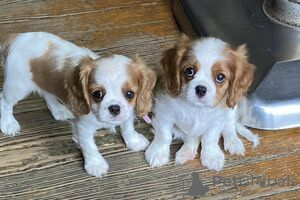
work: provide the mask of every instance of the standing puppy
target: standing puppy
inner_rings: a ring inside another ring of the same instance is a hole
[[[175,164],[181,164],[195,157],[200,141],[202,145],[201,156],[202,164],[206,166],[211,170],[221,170],[224,165],[224,155],[218,144],[221,133],[224,138],[224,148],[232,154],[238,154],[243,155],[245,150],[242,142],[237,136],[237,132],[251,141],[252,141],[255,147],[259,142],[259,138],[243,126],[237,122],[237,105],[244,95],[251,84],[253,77],[255,67],[248,62],[247,51],[245,45],[240,46],[236,49],[232,49],[229,45],[219,39],[213,38],[206,38],[195,40],[191,40],[186,36],[183,35],[174,47],[166,52],[162,60],[163,70],[163,79],[166,82],[156,96],[156,104],[154,108],[154,115],[153,124],[155,135],[154,140],[146,151],[145,155],[148,162],[152,167],[162,166],[169,161],[170,151],[170,147],[173,137],[182,139],[184,143],[180,150],[176,153]]]
[[[20,131],[20,126],[13,116],[13,106],[32,92],[36,92],[44,98],[48,107],[55,119],[60,120],[70,119],[73,126],[75,142],[79,144],[84,157],[84,168],[91,176],[101,176],[108,171],[108,164],[99,152],[94,140],[94,135],[97,129],[106,128],[114,129],[116,125],[121,125],[121,132],[127,146],[134,151],[144,150],[149,144],[148,140],[142,135],[136,132],[133,125],[136,110],[137,115],[144,116],[151,110],[152,102],[152,90],[156,81],[156,75],[151,69],[147,68],[139,58],[132,59],[119,55],[101,58],[96,54],[85,48],[79,47],[52,34],[41,32],[34,32],[12,35],[1,47],[3,58],[3,63],[5,79],[1,96],[1,131],[6,135],[13,136]]]

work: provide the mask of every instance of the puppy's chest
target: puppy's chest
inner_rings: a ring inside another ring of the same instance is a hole
[[[178,128],[186,134],[201,135],[211,127],[218,126],[223,126],[226,117],[225,113],[220,110],[199,109],[194,109],[176,116],[175,126]]]

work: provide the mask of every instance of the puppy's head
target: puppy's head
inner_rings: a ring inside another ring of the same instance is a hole
[[[175,46],[167,51],[162,59],[162,63],[164,71],[164,76],[166,80],[166,87],[170,94],[186,99],[186,101],[195,106],[202,106],[213,107],[223,102],[230,108],[233,108],[245,94],[251,84],[253,77],[255,67],[248,62],[248,58],[246,46],[242,45],[235,49],[231,48],[228,44],[219,39],[213,38],[206,38],[198,40],[190,40],[187,36],[182,35]]]
[[[80,98],[74,98],[74,105],[73,107],[78,113],[85,114],[92,112],[100,122],[115,124],[119,124],[129,119],[134,113],[135,110],[138,116],[142,116],[147,115],[150,111],[152,107],[152,91],[156,81],[156,74],[149,68],[147,68],[141,59],[137,57],[133,59],[119,55],[112,55],[114,56],[101,58],[93,61],[84,62],[78,67],[77,72],[78,83],[76,87],[80,94]]]

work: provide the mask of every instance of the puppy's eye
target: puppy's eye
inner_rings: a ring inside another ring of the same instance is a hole
[[[193,77],[195,73],[194,67],[192,66],[188,66],[190,67],[185,68],[184,73],[187,77]]]
[[[132,99],[134,96],[135,95],[133,91],[127,91],[125,94],[125,95],[128,99]]]
[[[220,74],[217,74],[216,78],[216,82],[221,83],[225,80],[225,75],[222,73],[218,73]]]
[[[101,99],[105,96],[104,95],[102,91],[95,91],[94,93],[93,91],[93,96],[97,99]]]

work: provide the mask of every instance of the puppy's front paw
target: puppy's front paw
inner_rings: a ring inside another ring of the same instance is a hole
[[[195,148],[188,146],[184,145],[180,148],[179,152],[178,150],[175,157],[175,164],[182,164],[189,160],[190,160],[194,159],[197,153],[197,148]]]
[[[152,167],[159,167],[168,163],[169,159],[170,151],[169,146],[165,145],[158,145],[154,143],[152,143],[147,150],[146,149],[145,156],[147,161],[150,165]]]
[[[134,151],[140,151],[144,150],[149,146],[149,142],[147,138],[145,138],[142,134],[136,133],[136,134],[125,141],[127,147]]]
[[[10,136],[14,136],[18,134],[19,132],[20,134],[20,126],[18,122],[14,119],[10,119],[12,120],[1,120],[1,130],[4,135]]]
[[[214,147],[216,148],[202,149],[201,153],[201,157],[202,165],[206,166],[209,170],[212,170],[221,171],[223,167],[225,162],[225,158],[223,153],[220,149],[219,147]]]
[[[233,138],[228,138],[224,137],[224,149],[230,153],[231,155],[235,154],[244,156],[245,149],[243,144],[241,140],[237,137]]]
[[[109,167],[108,163],[104,160],[101,160],[97,161],[91,161],[85,162],[84,167],[87,173],[92,176],[99,177],[100,177],[107,173],[107,172],[109,168]]]

